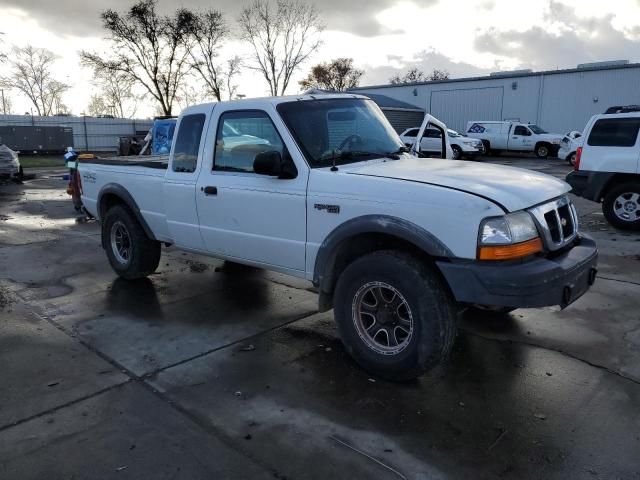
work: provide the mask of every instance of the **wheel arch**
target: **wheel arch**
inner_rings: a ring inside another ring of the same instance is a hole
[[[596,191],[594,196],[596,197],[597,201],[602,202],[604,198],[609,192],[613,188],[618,185],[626,183],[640,183],[640,174],[626,173],[616,173],[609,176],[598,191]]]
[[[315,260],[313,282],[320,292],[319,307],[320,311],[326,311],[332,308],[332,301],[334,287],[340,275],[349,264],[361,256],[374,251],[388,249],[396,249],[409,252],[428,261],[433,261],[438,258],[450,258],[454,256],[450,249],[433,234],[413,223],[396,217],[383,215],[368,215],[354,218],[335,228],[325,239],[319,249]]]
[[[97,212],[99,220],[103,221],[105,216],[109,209],[115,205],[124,205],[134,216],[141,226],[148,238],[156,240],[155,236],[141,213],[137,204],[129,192],[121,185],[114,183],[110,183],[103,186],[99,193],[97,201]]]

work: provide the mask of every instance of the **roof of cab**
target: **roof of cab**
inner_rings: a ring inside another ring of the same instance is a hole
[[[345,98],[370,99],[365,95],[350,93],[317,93],[309,94],[292,95],[273,97],[264,97],[246,98],[242,99],[207,103],[190,106],[181,111],[181,115],[188,114],[195,110],[202,111],[202,107],[208,107],[213,108],[216,104],[225,105],[239,105],[251,103],[259,103],[261,102],[276,105],[283,103],[324,99],[341,99]]]

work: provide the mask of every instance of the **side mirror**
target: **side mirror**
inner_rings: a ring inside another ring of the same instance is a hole
[[[253,166],[254,172],[258,174],[280,177],[282,170],[282,157],[279,151],[266,151],[257,154],[254,159]]]

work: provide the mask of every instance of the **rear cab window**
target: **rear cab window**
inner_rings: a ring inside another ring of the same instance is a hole
[[[617,147],[631,147],[635,146],[640,128],[640,118],[616,118],[614,119],[600,119],[596,121],[589,135],[588,142],[588,146]]]
[[[173,152],[172,169],[174,172],[187,173],[192,173],[196,170],[201,139],[206,117],[205,114],[196,114],[186,115],[181,119],[176,138]]]

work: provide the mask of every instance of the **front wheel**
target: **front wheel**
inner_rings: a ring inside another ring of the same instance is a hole
[[[628,183],[616,187],[609,191],[604,199],[602,207],[604,215],[609,222],[615,227],[626,230],[640,230],[640,183]]]
[[[549,155],[549,149],[548,145],[544,144],[540,144],[536,146],[535,151],[536,156],[543,159],[548,157]]]
[[[453,145],[451,146],[453,154],[453,159],[456,160],[460,160],[462,157],[462,152],[461,148],[457,145]]]
[[[102,225],[102,236],[108,259],[114,271],[121,277],[128,280],[142,278],[147,276],[155,271],[159,264],[161,253],[160,243],[149,238],[137,220],[128,208],[122,205],[116,205],[108,210]]]
[[[568,163],[572,166],[575,166],[576,155],[575,151],[574,153],[571,153],[567,158]]]
[[[380,377],[395,381],[413,379],[440,363],[449,353],[455,340],[457,308],[453,299],[435,270],[411,255],[396,251],[377,251],[359,258],[349,265],[340,276],[334,294],[335,316],[343,344],[355,361],[368,371]]]

